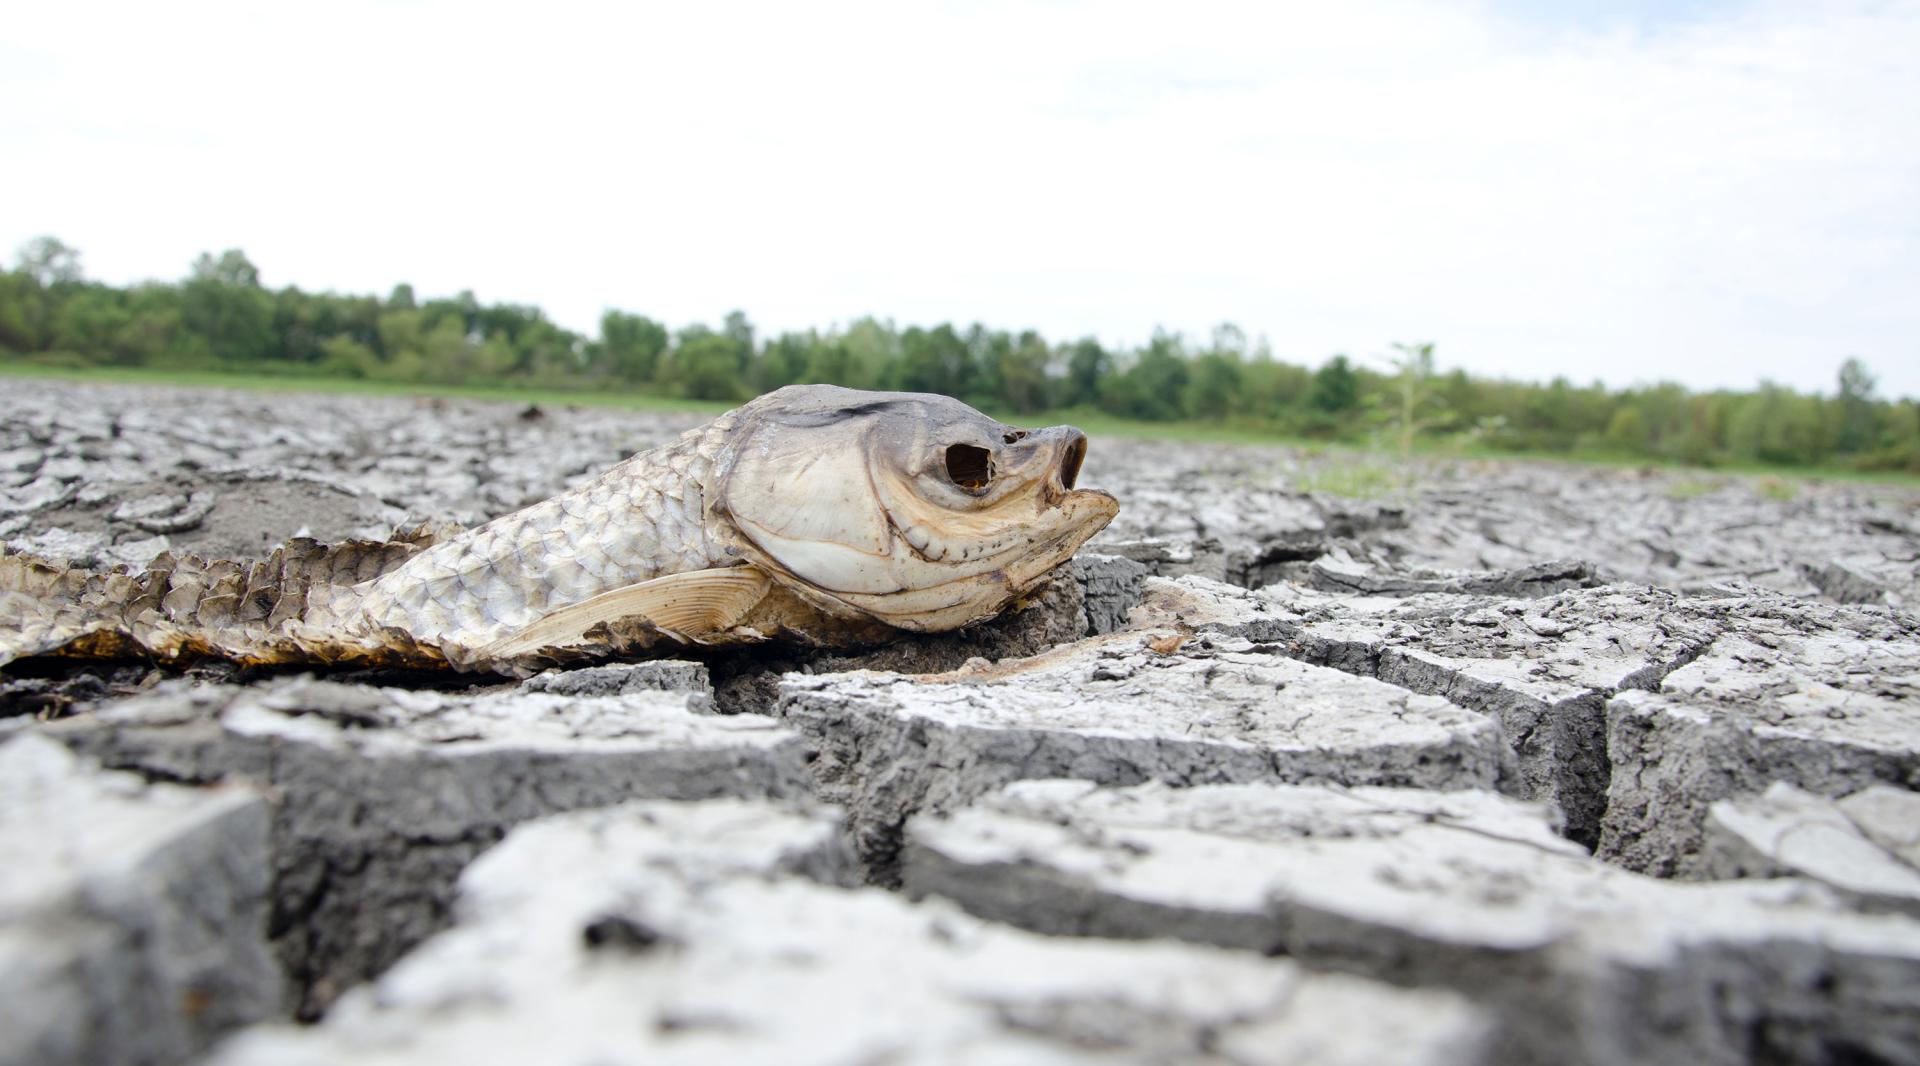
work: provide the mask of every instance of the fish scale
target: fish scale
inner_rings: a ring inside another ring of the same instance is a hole
[[[592,480],[536,506],[494,520],[473,533],[431,547],[366,586],[356,611],[348,612],[357,628],[395,627],[430,641],[476,648],[522,628],[553,610],[667,573],[727,565],[735,559],[702,519],[703,486],[736,419],[728,414],[655,450],[634,456]]]

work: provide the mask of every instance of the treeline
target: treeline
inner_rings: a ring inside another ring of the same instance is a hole
[[[1920,473],[1920,403],[1879,399],[1867,367],[1851,358],[1841,366],[1833,395],[1812,395],[1766,383],[1753,392],[1692,392],[1672,383],[1614,391],[1557,378],[1544,385],[1437,372],[1432,345],[1402,345],[1377,369],[1337,354],[1316,369],[1280,361],[1236,327],[1223,324],[1202,342],[1162,331],[1139,349],[1113,349],[1091,338],[1064,342],[977,325],[898,326],[870,317],[838,329],[760,336],[744,313],[730,313],[716,329],[699,323],[675,330],[644,315],[609,310],[592,338],[560,327],[535,306],[481,303],[471,292],[423,301],[405,284],[383,298],[262,287],[257,268],[238,250],[200,256],[184,280],[122,288],[85,280],[75,250],[44,237],[21,248],[15,269],[0,275],[0,356],[46,364],[309,375],[434,384],[524,383],[552,388],[612,388],[735,402],[792,382],[828,382],[858,387],[947,393],[1008,417],[1079,407],[1147,421],[1192,420],[1229,423],[1284,436],[1347,440],[1381,437],[1410,449],[1417,438],[1450,437],[1506,450],[1597,453],[1708,464],[1836,465]]]

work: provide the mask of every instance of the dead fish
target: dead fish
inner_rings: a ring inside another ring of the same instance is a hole
[[[24,556],[0,556],[0,663],[34,654],[216,656],[246,663],[354,663],[519,670],[536,663],[689,644],[727,645],[777,640],[838,647],[878,641],[899,633],[948,631],[994,616],[1037,587],[1119,511],[1114,496],[1075,486],[1088,443],[1073,427],[1017,430],[943,395],[867,392],[813,384],[776,390],[549,500],[450,537],[418,531],[385,542],[325,546],[299,540],[252,565],[163,556],[141,574],[92,574]]]

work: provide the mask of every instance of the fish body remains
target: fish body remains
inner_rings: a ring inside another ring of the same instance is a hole
[[[563,609],[605,593],[668,575],[694,573],[734,565],[722,530],[705,514],[709,483],[716,461],[722,461],[741,411],[732,411],[662,447],[633,456],[580,486],[426,548],[394,570],[366,584],[346,624],[363,631],[394,628],[458,651],[477,652]]]
[[[384,542],[327,546],[294,540],[265,560],[245,563],[162,556],[142,573],[91,572],[21,555],[0,555],[0,664],[26,655],[147,656],[173,661],[212,656],[247,663],[334,663],[520,671],[565,659],[778,640],[840,647],[880,641],[905,631],[948,631],[995,615],[1038,586],[1118,512],[1112,495],[1074,487],[1087,441],[1070,426],[1030,431],[1004,425],[948,397],[813,385],[772,392],[546,501],[453,535],[411,530]]]

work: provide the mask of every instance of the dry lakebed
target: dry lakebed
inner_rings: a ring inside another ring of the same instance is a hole
[[[971,629],[848,654],[755,648],[506,676],[22,660],[0,672],[0,1064],[667,1063],[1920,1063],[1920,489],[1513,461],[1416,460],[1399,486],[1360,499],[1323,491],[1363,455],[1096,437],[1080,480],[1119,496],[1121,515],[1019,611]],[[334,542],[421,522],[474,524],[546,497],[703,421],[699,416],[432,400],[84,385],[10,379],[0,400],[0,538],[9,549],[96,567],[139,566],[163,552],[255,559],[294,534]]]

